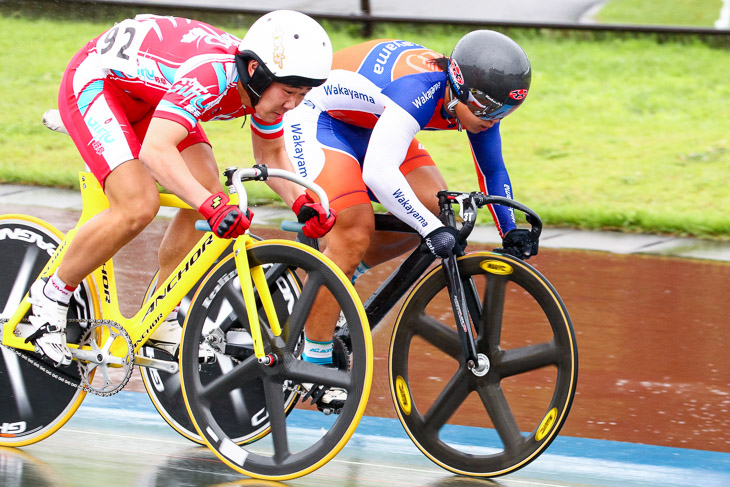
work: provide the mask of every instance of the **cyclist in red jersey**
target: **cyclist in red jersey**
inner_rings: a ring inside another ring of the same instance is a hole
[[[333,70],[326,83],[310,92],[303,103],[284,117],[287,149],[296,171],[316,182],[326,190],[331,206],[338,211],[338,221],[326,237],[326,254],[348,275],[355,278],[368,268],[395,257],[419,243],[419,239],[398,234],[374,232],[372,201],[379,201],[385,208],[415,229],[435,255],[443,257],[459,246],[458,237],[433,214],[438,210],[436,192],[447,188],[443,177],[428,153],[415,137],[420,130],[466,130],[481,190],[490,194],[512,198],[511,184],[501,153],[500,120],[520,106],[528,93],[531,79],[531,65],[523,49],[510,38],[494,31],[481,30],[469,33],[460,40],[448,58],[413,42],[398,40],[373,40],[335,52]],[[516,229],[513,210],[499,206],[491,208],[505,251],[526,259],[535,252],[525,229]],[[337,312],[320,297],[321,318],[306,328],[307,341],[318,345],[318,359],[322,364],[331,361],[331,345]]]
[[[82,280],[138,234],[153,220],[159,208],[157,182],[196,210],[180,210],[170,224],[159,251],[161,284],[201,236],[192,225],[202,214],[218,237],[231,239],[247,231],[253,213],[242,213],[224,194],[212,148],[199,122],[251,116],[252,145],[256,162],[292,171],[283,143],[282,115],[297,106],[311,88],[322,84],[330,72],[332,57],[331,43],[324,29],[314,20],[298,12],[283,10],[264,15],[253,24],[242,40],[205,23],[183,18],[142,15],[122,21],[88,43],[71,61],[63,77],[59,95],[59,110],[64,124],[87,165],[101,183],[111,208],[80,227],[55,275],[32,284],[29,299],[32,304],[31,322],[35,328],[28,340],[58,365],[68,365],[72,359],[65,336],[66,314],[71,295]],[[295,212],[310,216],[305,225],[309,234],[321,236],[334,224],[334,213],[330,217],[298,186],[279,179],[269,184]]]

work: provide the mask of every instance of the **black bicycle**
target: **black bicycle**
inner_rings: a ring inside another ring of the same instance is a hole
[[[448,257],[433,267],[436,258],[422,242],[364,303],[371,329],[380,324],[388,312],[407,294],[393,328],[388,357],[390,390],[399,420],[417,447],[435,463],[455,473],[478,477],[493,477],[510,473],[526,465],[540,455],[556,437],[567,418],[576,391],[578,360],[575,333],[566,307],[556,290],[544,276],[523,260],[499,251],[480,251]],[[529,237],[536,250],[543,224],[536,212],[513,200],[476,192],[465,193],[443,191],[438,193],[441,222],[457,229],[464,248],[476,222],[477,210],[487,205],[504,205],[523,213],[530,226]],[[413,229],[391,215],[376,215],[376,230],[415,233]],[[347,341],[346,325],[336,332]],[[457,223],[454,205],[459,206],[461,224]]]

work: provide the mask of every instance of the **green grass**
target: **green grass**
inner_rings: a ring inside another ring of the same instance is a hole
[[[726,108],[730,93],[726,67],[730,65],[730,50],[693,40],[673,40],[631,36],[597,36],[510,30],[531,58],[534,72],[531,94],[522,108],[503,122],[503,148],[517,199],[535,209],[548,225],[703,236],[730,239],[730,113]],[[76,187],[76,173],[84,167],[69,137],[47,131],[40,122],[43,111],[56,105],[58,85],[68,60],[86,41],[132,12],[94,10],[99,20],[78,21],[69,13],[49,19],[43,12],[17,14],[1,7],[0,62],[4,68],[0,83],[0,182]],[[473,165],[465,134],[453,132],[422,132],[418,137],[433,155],[452,189],[476,190]],[[249,129],[234,121],[204,124],[221,167],[252,164]],[[447,54],[465,30],[387,25],[378,27],[375,36],[413,39]],[[326,24],[336,49],[361,41],[357,24]],[[250,18],[198,17],[242,36]],[[249,185],[251,202],[262,204],[277,202],[276,196],[261,183]]]
[[[713,27],[715,22],[719,17],[723,0],[610,0],[601,9],[595,19],[603,23],[624,24],[660,25],[706,27]]]

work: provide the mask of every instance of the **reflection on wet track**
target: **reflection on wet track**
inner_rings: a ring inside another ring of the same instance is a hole
[[[730,485],[730,454],[577,438],[559,437],[544,455],[520,471],[494,480],[481,480],[454,476],[433,464],[414,447],[396,420],[386,418],[364,417],[356,433],[342,452],[323,468],[303,478],[285,482],[270,482],[244,478],[223,464],[207,449],[193,444],[176,433],[163,422],[144,393],[123,392],[115,396],[104,398],[89,396],[71,421],[58,432],[40,443],[19,449],[0,449],[0,485],[7,487],[76,487],[108,484],[116,487],[231,486],[373,486],[377,485],[438,487],[457,486],[682,486],[698,485],[718,487]]]

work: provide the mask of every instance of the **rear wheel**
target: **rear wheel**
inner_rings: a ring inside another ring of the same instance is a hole
[[[78,363],[74,361],[68,366],[55,368],[51,362],[35,353],[2,346],[0,350],[0,422],[0,446],[19,447],[37,442],[49,436],[66,423],[79,407],[85,396],[85,392],[60,381],[33,364],[37,363],[76,384],[80,382]],[[3,321],[11,316],[56,249],[63,237],[62,233],[44,221],[24,215],[0,215],[0,275],[4,276],[0,281],[0,307]],[[68,319],[95,318],[96,313],[90,285],[85,281],[76,290],[69,308]],[[85,324],[70,322],[67,327],[67,338],[69,343],[78,343],[87,328]]]
[[[532,267],[521,261],[500,254],[480,252],[459,258],[458,263],[476,339],[480,363],[486,369],[475,372],[466,367],[442,268],[438,266],[422,279],[407,298],[394,327],[389,356],[389,371],[391,392],[399,419],[416,446],[435,463],[455,473],[483,477],[499,476],[521,468],[539,456],[558,434],[567,417],[576,390],[578,358],[574,331],[566,307],[552,285]]]
[[[146,390],[156,409],[166,422],[183,436],[199,444],[205,443],[197,432],[191,420],[182,395],[179,373],[168,373],[163,370],[147,367],[139,367],[140,373]],[[232,395],[221,402],[220,407],[232,413],[227,418],[221,415],[220,422],[234,443],[241,444],[256,440],[267,433],[269,425],[266,419],[263,385],[262,381],[255,381],[238,395]],[[222,299],[205,309],[208,313],[200,319],[216,323],[224,331],[227,343],[238,345],[241,357],[253,355],[251,335],[232,311],[231,303]],[[295,273],[284,267],[273,279],[272,298],[280,321],[285,322],[301,290],[301,285]],[[201,380],[206,384],[230,370],[234,366],[233,357],[221,356],[217,361],[200,365]],[[141,348],[141,355],[159,360],[178,361],[169,352],[147,345]],[[190,304],[200,284],[199,282],[181,302],[178,320],[181,327],[190,311]],[[293,408],[298,396],[294,391],[290,391],[284,398],[287,413]],[[157,280],[156,275],[148,288],[145,299],[155,291]],[[230,256],[230,247],[221,257]],[[269,264],[266,268],[274,271]]]
[[[372,376],[372,348],[369,329],[362,305],[351,283],[334,264],[317,251],[298,243],[281,240],[269,240],[252,244],[247,251],[251,268],[273,265],[273,269],[284,268],[297,273],[303,283],[302,291],[287,319],[281,322],[282,336],[273,336],[265,314],[259,313],[265,353],[272,358],[271,364],[265,365],[252,355],[239,355],[236,347],[229,347],[219,330],[219,322],[203,319],[225,303],[248,329],[246,309],[233,255],[226,258],[207,276],[191,306],[184,330],[181,351],[181,379],[185,401],[198,431],[217,456],[232,468],[248,476],[271,480],[284,480],[301,476],[322,466],[342,449],[354,431],[364,411]],[[320,292],[329,292],[339,304],[350,327],[352,342],[349,361],[339,361],[344,370],[331,369],[299,360],[300,351],[298,345],[306,321],[311,315],[315,296]],[[270,426],[270,434],[256,444],[256,449],[236,445],[224,423],[234,413],[219,405],[230,397],[244,393],[258,382],[262,384],[266,407],[263,411]],[[348,394],[340,413],[327,416],[301,401],[288,417],[284,399],[291,391],[299,391],[301,383],[311,383],[344,388]],[[219,360],[224,355],[232,355],[233,368],[211,382],[207,382],[199,370],[199,361]],[[278,287],[268,274],[269,291]],[[260,308],[259,289],[256,289],[256,305]]]

